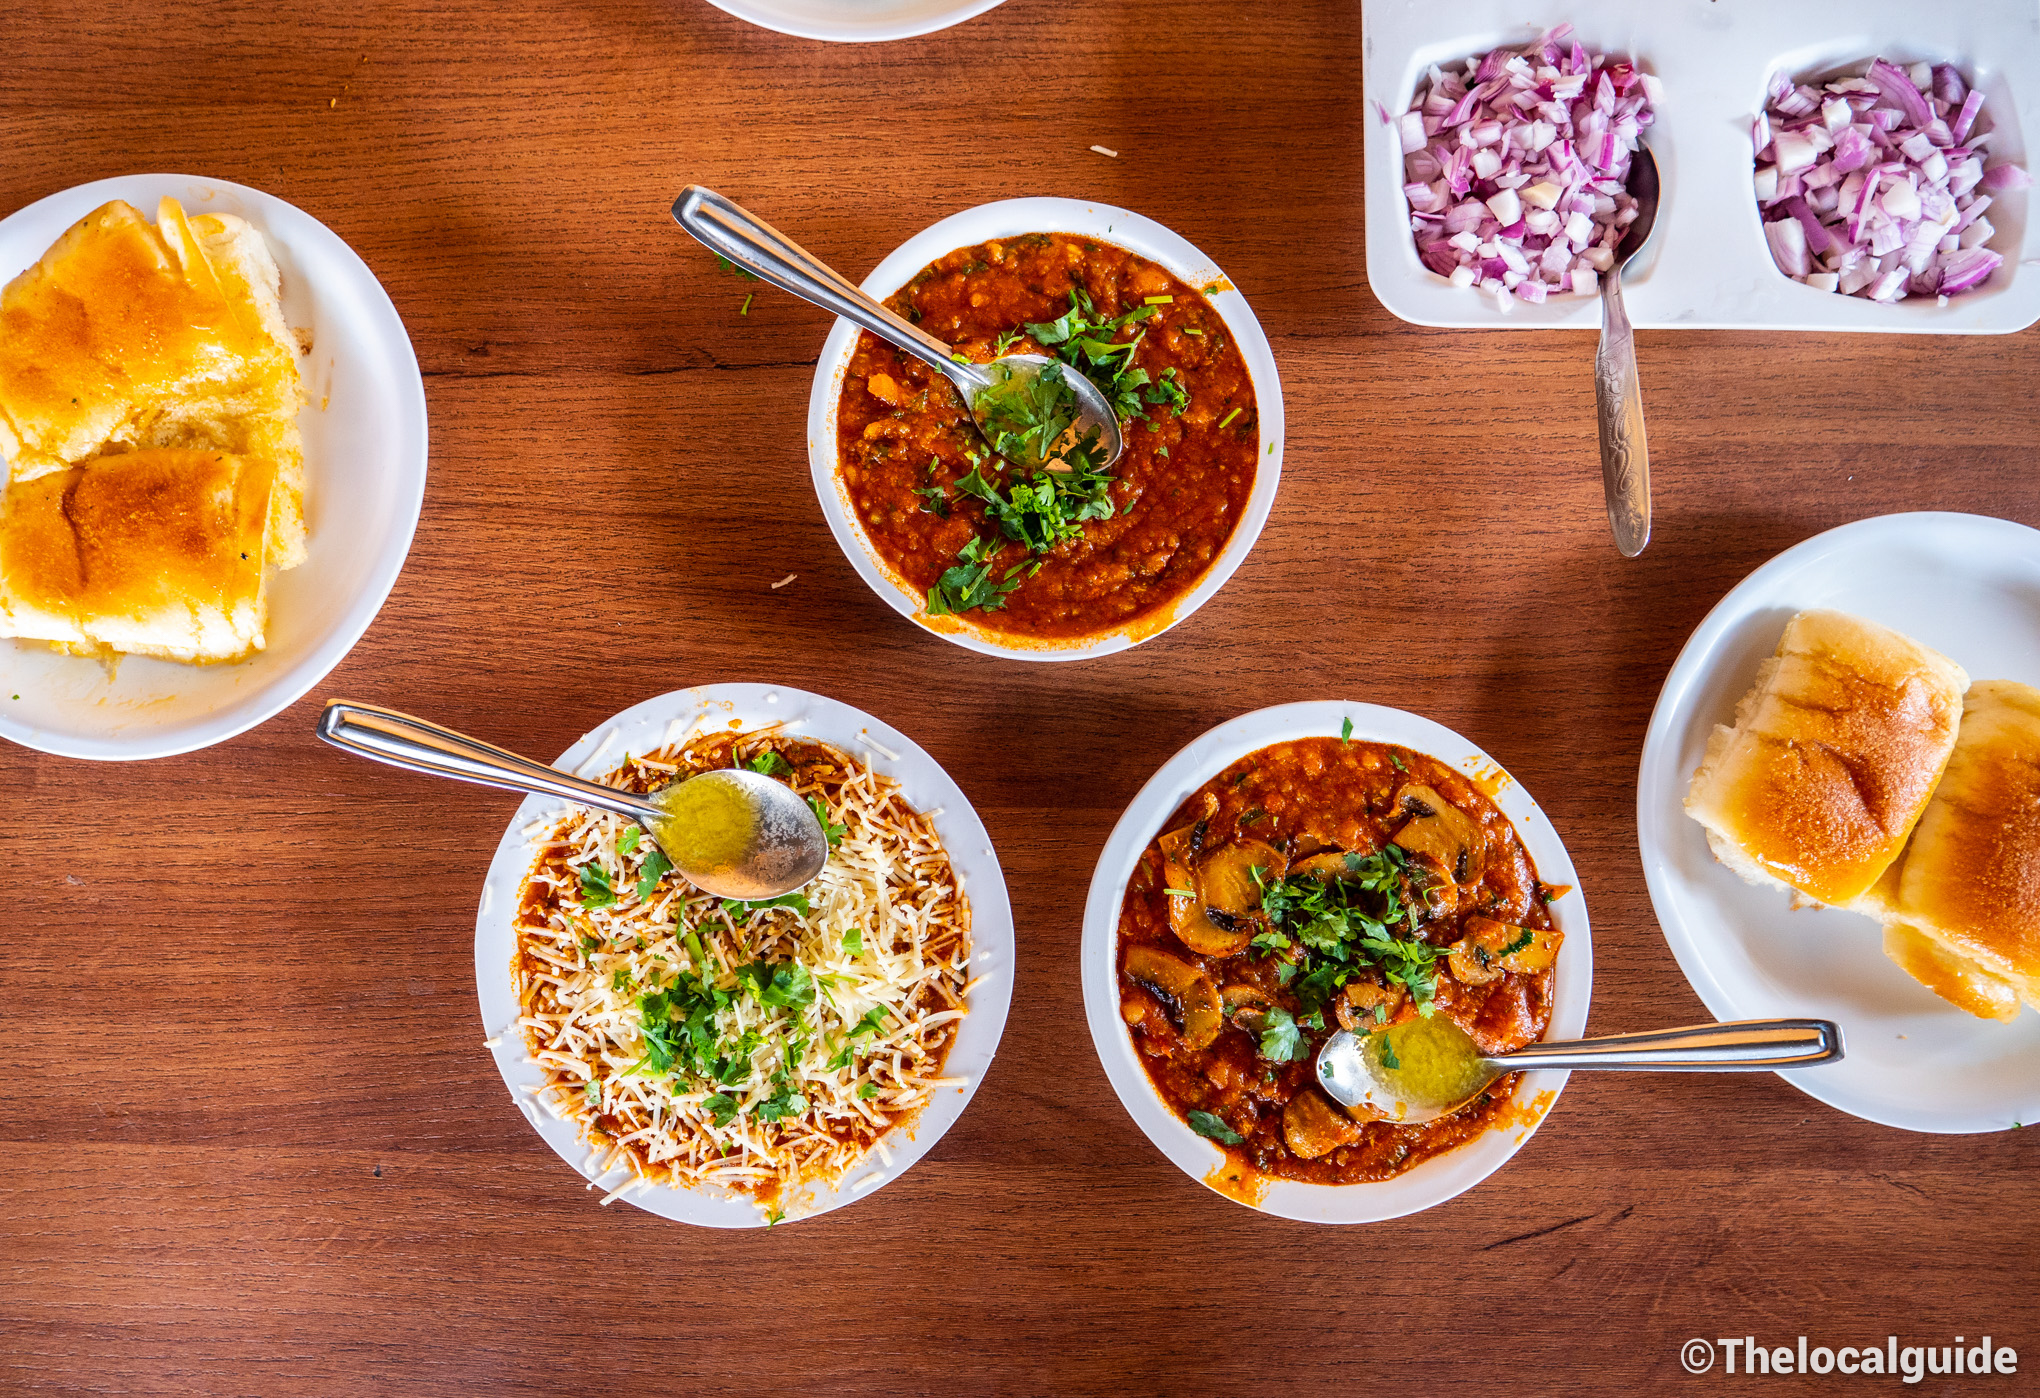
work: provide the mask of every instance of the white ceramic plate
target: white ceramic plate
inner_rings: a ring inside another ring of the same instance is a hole
[[[788,1221],[820,1214],[855,1201],[897,1178],[923,1156],[960,1117],[994,1057],[1008,1012],[1015,958],[1013,921],[1003,875],[986,830],[961,790],[933,758],[900,732],[848,705],[793,688],[750,684],[717,684],[676,691],[642,702],[598,726],[563,753],[553,766],[593,778],[621,763],[627,753],[651,752],[697,730],[739,724],[747,731],[777,723],[791,734],[832,744],[901,784],[909,804],[932,819],[971,904],[973,976],[986,978],[972,994],[945,1072],[969,1079],[964,1088],[940,1091],[911,1125],[885,1136],[889,1165],[875,1152],[849,1170],[835,1189],[817,1191]],[[515,1102],[553,1151],[604,1193],[629,1179],[622,1167],[606,1176],[592,1173],[591,1152],[571,1122],[556,1118],[533,1096],[544,1075],[529,1061],[510,974],[516,943],[512,923],[521,888],[534,858],[527,831],[549,825],[563,805],[533,796],[521,804],[495,852],[480,900],[476,926],[476,974],[482,1021],[498,1068]],[[758,1227],[765,1222],[754,1203],[722,1193],[655,1185],[636,1188],[621,1197],[661,1217],[713,1227]]]
[[[226,181],[151,173],[103,180],[58,193],[0,220],[0,281],[33,264],[66,228],[109,200],[126,199],[153,221],[159,198],[174,195],[190,213],[229,213],[244,217],[263,233],[282,272],[284,313],[290,325],[312,331],[312,352],[298,360],[311,400],[299,418],[305,450],[308,557],[298,568],[271,577],[266,649],[250,660],[230,665],[190,666],[141,657],[122,658],[113,679],[99,662],[16,641],[0,641],[0,736],[60,756],[118,760],[163,757],[215,744],[259,724],[303,696],[343,658],[373,621],[401,569],[418,519],[427,468],[427,423],[422,382],[409,338],[388,296],[360,258],[319,221],[271,195]]]
[[[1338,737],[1349,718],[1354,740],[1390,743],[1428,754],[1476,778],[1515,827],[1544,883],[1570,887],[1549,905],[1553,922],[1566,936],[1557,962],[1549,1040],[1575,1039],[1584,1035],[1591,993],[1593,953],[1586,903],[1569,857],[1543,810],[1494,760],[1462,736],[1435,722],[1397,709],[1361,703],[1316,700],[1262,709],[1217,726],[1181,750],[1146,784],[1117,824],[1097,864],[1086,905],[1081,960],[1086,1015],[1096,1049],[1119,1098],[1149,1139],[1184,1172],[1205,1185],[1229,1159],[1217,1145],[1191,1131],[1156,1093],[1118,1010],[1117,935],[1123,893],[1141,854],[1180,805],[1235,760],[1271,745],[1306,737]],[[1534,1132],[1570,1076],[1566,1071],[1540,1070],[1522,1074],[1513,1103],[1530,1124],[1490,1130],[1463,1146],[1430,1159],[1390,1181],[1339,1186],[1275,1180],[1255,1208],[1303,1222],[1344,1224],[1383,1221],[1424,1210],[1460,1195],[1500,1168]]]
[[[996,7],[1003,0],[710,0],[716,7],[751,24],[793,36],[835,42],[882,42],[919,36],[954,26]]]
[[[1665,682],[1646,737],[1638,783],[1638,836],[1650,895],[1668,943],[1697,994],[1719,1020],[1814,1016],[1841,1024],[1847,1057],[1838,1063],[1779,1074],[1798,1088],[1852,1116],[1910,1130],[1949,1133],[1990,1131],[2040,1122],[2040,1015],[2028,1009],[2010,1024],[1980,1020],[1938,998],[1882,955],[1880,927],[1868,917],[1832,910],[1791,911],[1785,891],[1748,885],[1714,860],[1701,827],[1684,814],[1683,801],[1713,726],[1727,723],[1793,614],[1807,608],[1835,608],[1897,629],[1964,665],[1972,679],[2005,678],[2040,685],[2040,532],[2006,521],[1956,513],[1909,513],[1864,520],[1823,533],[1771,559],[1729,593],[1693,633]]]
[[[1172,628],[1216,594],[1250,552],[1269,514],[1280,479],[1285,424],[1281,388],[1271,349],[1249,305],[1213,261],[1175,233],[1142,216],[1112,206],[1058,198],[1029,198],[994,202],[951,216],[916,235],[883,261],[861,285],[866,293],[883,302],[929,263],[959,248],[1031,232],[1061,232],[1109,241],[1158,264],[1204,294],[1232,332],[1255,388],[1260,424],[1256,480],[1246,508],[1225,548],[1194,588],[1158,613],[1085,639],[1032,641],[979,628],[964,618],[932,618],[923,613],[924,596],[882,562],[851,507],[837,475],[837,403],[859,331],[846,321],[836,321],[821,352],[811,393],[808,427],[811,473],[818,497],[836,541],[866,584],[899,613],[935,635],[980,653],[1030,660],[1073,660],[1119,652]]]
[[[1649,245],[1623,276],[1625,305],[1634,324],[1646,328],[1755,328],[1933,333],[2007,333],[2040,320],[2040,229],[2030,217],[2031,190],[1999,196],[1989,212],[2005,264],[1982,286],[1939,307],[1931,297],[1884,305],[1804,287],[1778,272],[1766,246],[1754,192],[1750,123],[1763,106],[1771,74],[1813,75],[1872,58],[1955,63],[1985,93],[1984,124],[1997,126],[1991,158],[2026,164],[2031,145],[2022,124],[2040,101],[2040,36],[2032,0],[1972,0],[1924,6],[1903,0],[1857,0],[1852,4],[1726,4],[1711,0],[1476,0],[1445,6],[1428,0],[1370,0],[1363,10],[1368,282],[1391,312],[1417,324],[1474,328],[1598,328],[1599,298],[1568,295],[1500,311],[1492,297],[1458,288],[1421,266],[1410,230],[1399,137],[1375,110],[1404,111],[1428,66],[1462,61],[1500,45],[1519,45],[1568,20],[1591,51],[1631,55],[1664,82],[1665,94],[1646,137],[1663,177],[1659,219]]]

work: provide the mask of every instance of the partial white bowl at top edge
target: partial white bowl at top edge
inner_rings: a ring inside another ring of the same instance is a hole
[[[886,42],[925,35],[957,25],[996,7],[1004,0],[709,0],[715,7],[749,24],[793,36],[831,42]]]
[[[1895,0],[1860,0],[1844,9],[1814,5],[1635,4],[1633,0],[1471,0],[1449,7],[1423,0],[1371,0],[1364,9],[1367,277],[1377,299],[1398,318],[1420,325],[1483,329],[1597,328],[1601,298],[1569,294],[1501,310],[1492,296],[1452,286],[1418,260],[1403,191],[1403,158],[1397,130],[1379,114],[1404,112],[1428,66],[1461,63],[1499,46],[1521,46],[1567,21],[1590,51],[1632,57],[1663,83],[1664,96],[1644,137],[1659,165],[1662,183],[1658,220],[1648,244],[1622,277],[1626,310],[1637,328],[1754,329],[1960,334],[2015,333],[2040,319],[2040,221],[2031,218],[2031,190],[2003,194],[1991,207],[1998,234],[1989,243],[2006,261],[1982,286],[1937,305],[1932,297],[1882,304],[1807,287],[1780,273],[1769,253],[1753,188],[1752,120],[1763,109],[1771,75],[1822,79],[1850,64],[1859,73],[1871,58],[1954,63],[1985,95],[1983,124],[1996,130],[1990,159],[2029,164],[2025,122],[2040,102],[2040,34],[2029,0],[1976,0],[1926,7]]]
[[[1784,889],[1749,885],[1715,860],[1701,828],[1682,806],[1714,725],[1733,723],[1736,706],[1795,612],[1830,607],[1894,628],[1960,663],[1973,679],[2010,679],[2040,686],[2040,532],[2008,521],[1957,513],[1906,513],[1863,520],[1823,533],[1778,555],[1732,589],[1693,632],[1664,683],[1647,733],[1638,777],[1637,824],[1647,886],[1667,942],[1696,993],[1719,1020],[1815,1015],[1841,1025],[1847,1057],[1839,1062],[1780,1074],[1787,1082],[1845,1114],[1920,1133],[1976,1133],[2040,1122],[2040,1013],[2026,1007],[2010,1024],[1979,1019],[1939,998],[1883,956],[1880,926],[1868,917],[1829,909],[1794,910]]]
[[[1213,728],[1182,749],[1149,780],[1117,823],[1098,861],[1087,899],[1080,957],[1086,1015],[1096,1050],[1115,1091],[1142,1131],[1184,1173],[1236,1202],[1244,1202],[1212,1182],[1229,1158],[1216,1144],[1194,1133],[1161,1098],[1148,1076],[1120,1011],[1117,965],[1118,931],[1123,894],[1143,852],[1181,805],[1234,761],[1271,745],[1311,737],[1338,738],[1349,719],[1352,739],[1397,745],[1432,756],[1475,779],[1508,818],[1530,854],[1541,881],[1570,889],[1549,904],[1550,916],[1565,938],[1558,957],[1548,1040],[1574,1040],[1585,1032],[1592,986],[1593,954],[1586,900],[1567,852],[1548,818],[1527,792],[1481,749],[1446,726],[1404,711],[1365,703],[1307,701],[1258,710]],[[1543,1121],[1569,1078],[1568,1071],[1538,1070],[1522,1074],[1512,1102],[1525,1125],[1498,1126],[1387,1181],[1330,1186],[1275,1179],[1252,1208],[1296,1221],[1332,1224],[1378,1222],[1429,1209],[1471,1189],[1506,1163]]]
[[[872,1151],[834,1186],[796,1194],[806,1202],[788,1210],[787,1223],[825,1213],[868,1196],[911,1169],[961,1116],[993,1060],[1008,1016],[1015,962],[1014,924],[1003,873],[984,826],[967,798],[934,758],[901,732],[849,705],[791,687],[729,682],[674,691],[640,703],[595,727],[551,765],[593,779],[621,764],[627,754],[645,754],[716,726],[750,731],[778,724],[791,736],[827,742],[898,782],[909,805],[931,819],[970,903],[973,977],[984,977],[972,994],[946,1064],[946,1075],[968,1077],[965,1088],[941,1091],[910,1124],[882,1137],[891,1161]],[[511,974],[516,945],[513,926],[521,890],[535,858],[531,835],[547,827],[565,808],[560,802],[531,796],[520,805],[494,853],[478,906],[475,948],[477,985],[483,1029],[511,1098],[550,1148],[603,1194],[628,1181],[626,1169],[593,1174],[594,1153],[572,1122],[555,1116],[535,1095],[545,1076],[530,1060]],[[688,1190],[662,1184],[634,1187],[619,1197],[662,1218],[727,1229],[765,1226],[763,1214],[749,1199],[713,1190]]]
[[[1260,424],[1255,483],[1246,508],[1222,551],[1190,590],[1158,611],[1112,629],[1081,638],[1030,639],[977,626],[966,617],[929,618],[923,595],[891,570],[870,542],[838,476],[837,406],[860,331],[847,321],[836,321],[822,349],[812,386],[808,422],[808,442],[813,483],[833,535],[862,580],[896,611],[932,634],[979,653],[1036,661],[1079,660],[1122,651],[1175,627],[1215,595],[1250,553],[1272,508],[1281,473],[1285,421],[1280,383],[1270,346],[1248,302],[1213,261],[1181,237],[1149,218],[1109,205],[1060,198],[1040,197],[999,201],[951,215],[913,237],[878,265],[861,288],[882,302],[929,264],[956,249],[1029,233],[1065,233],[1112,243],[1158,264],[1203,294],[1229,327],[1253,382]]]
[[[405,326],[373,273],[341,239],[308,214],[269,194],[229,182],[183,175],[143,174],[97,181],[52,195],[0,221],[0,281],[32,265],[67,228],[110,200],[125,199],[153,221],[161,197],[177,197],[189,214],[220,213],[242,216],[262,232],[281,270],[284,317],[293,328],[311,331],[311,351],[298,360],[310,401],[299,417],[305,456],[308,557],[299,567],[270,577],[266,648],[245,662],[201,667],[130,655],[111,671],[97,659],[60,654],[34,642],[0,641],[0,737],[60,756],[114,761],[166,757],[216,744],[263,722],[304,695],[342,660],[376,617],[404,564],[419,515],[427,469],[427,422],[422,380]]]

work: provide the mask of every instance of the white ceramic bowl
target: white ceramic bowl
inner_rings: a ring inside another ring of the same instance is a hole
[[[201,748],[240,734],[298,700],[342,659],[373,621],[404,563],[419,514],[427,468],[427,420],[421,376],[403,323],[372,272],[339,238],[312,217],[273,196],[230,182],[156,173],[103,180],[52,195],[0,221],[0,282],[33,263],[66,228],[109,200],[126,199],[153,220],[159,198],[174,195],[190,213],[232,213],[261,229],[283,274],[283,310],[290,325],[312,331],[313,351],[299,360],[311,400],[299,418],[305,449],[308,558],[270,580],[267,648],[246,662],[195,667],[142,657],[124,657],[111,677],[97,660],[63,655],[38,644],[0,640],[0,736],[60,756],[118,760],[162,757]]]
[[[1472,776],[1492,797],[1523,840],[1544,883],[1570,887],[1549,905],[1554,924],[1566,935],[1558,959],[1548,1040],[1578,1039],[1585,1031],[1591,993],[1593,952],[1586,903],[1571,862],[1551,823],[1527,792],[1481,749],[1446,727],[1404,711],[1368,704],[1318,700],[1273,707],[1244,715],[1205,733],[1170,759],[1143,788],[1115,827],[1096,866],[1085,909],[1081,962],[1086,1015],[1097,1052],[1122,1103],[1154,1144],[1185,1173],[1208,1186],[1228,1158],[1216,1144],[1192,1132],[1155,1091],[1119,1011],[1117,935],[1123,893],[1140,856],[1178,806],[1235,760],[1271,745],[1307,737],[1337,737],[1350,718],[1353,739],[1394,744],[1430,755]],[[1275,1180],[1255,1206],[1261,1211],[1309,1223],[1379,1222],[1424,1210],[1462,1194],[1501,1167],[1532,1134],[1568,1080],[1569,1072],[1541,1070],[1522,1074],[1513,1103],[1527,1125],[1497,1127],[1386,1182],[1331,1186]]]
[[[1031,232],[1055,232],[1087,236],[1116,244],[1156,263],[1203,293],[1224,320],[1243,356],[1255,390],[1260,426],[1255,487],[1228,543],[1195,586],[1168,606],[1123,626],[1081,639],[1032,640],[984,629],[964,617],[929,617],[923,610],[924,596],[884,564],[857,518],[837,474],[837,404],[859,331],[846,321],[837,320],[821,352],[811,392],[808,431],[811,472],[819,500],[836,541],[866,584],[895,610],[926,630],[979,653],[1042,661],[1074,660],[1118,652],[1162,633],[1192,614],[1223,586],[1251,550],[1269,514],[1279,482],[1284,438],[1284,414],[1280,383],[1270,347],[1247,301],[1212,261],[1184,239],[1149,219],[1112,206],[1058,198],[1025,198],[986,204],[946,218],[913,237],[885,259],[862,284],[862,290],[882,302],[931,262],[956,249]]]
[[[793,36],[835,42],[881,42],[916,37],[954,26],[996,7],[1003,0],[710,0],[717,8],[748,23]]]
[[[1984,119],[1996,128],[1991,157],[2025,164],[2032,148],[2022,123],[2040,100],[2040,37],[2031,0],[1971,0],[1923,7],[1904,0],[1858,0],[1847,7],[1801,4],[1636,3],[1632,0],[1468,0],[1448,7],[1425,0],[1372,0],[1364,7],[1367,270],[1370,287],[1391,313],[1417,324],[1486,329],[1599,327],[1599,297],[1567,295],[1499,311],[1493,297],[1454,287],[1420,264],[1410,229],[1399,137],[1375,108],[1404,112],[1429,65],[1458,63],[1500,45],[1521,45],[1565,21],[1592,51],[1633,56],[1665,86],[1646,138],[1663,177],[1660,213],[1649,245],[1623,276],[1625,306],[1638,328],[1755,328],[1906,333],[2009,333],[2040,320],[2040,222],[2030,218],[2031,190],[2000,195],[1989,211],[2005,263],[1984,285],[1938,306],[1931,297],[1887,305],[1815,290],[1779,273],[1768,250],[1754,193],[1750,123],[1763,106],[1771,74],[1808,75],[1880,55],[1899,61],[1953,62],[1985,93]]]
[[[971,905],[973,977],[980,977],[946,1064],[946,1075],[967,1077],[965,1088],[941,1091],[910,1125],[883,1137],[890,1163],[875,1151],[850,1169],[834,1189],[816,1190],[789,1222],[850,1204],[897,1178],[922,1157],[960,1117],[994,1058],[1008,1013],[1015,957],[1013,920],[1003,875],[985,828],[961,790],[933,758],[897,730],[848,705],[793,688],[752,684],[717,684],[676,691],[643,702],[598,725],[552,765],[593,778],[621,763],[626,753],[647,753],[701,729],[738,722],[747,731],[778,723],[791,734],[832,744],[901,784],[907,801],[932,820]],[[477,914],[475,952],[481,1019],[498,1068],[515,1103],[554,1152],[604,1193],[629,1180],[627,1169],[599,1175],[573,1123],[554,1116],[533,1094],[545,1077],[529,1059],[510,973],[516,945],[512,922],[534,855],[529,834],[546,827],[565,808],[557,802],[532,796],[521,804],[501,839],[487,874]],[[736,1228],[764,1226],[759,1209],[748,1200],[712,1191],[649,1184],[620,1196],[661,1217],[706,1226]]]
[[[2011,1024],[1981,1020],[1940,999],[1884,957],[1879,926],[1864,916],[1833,910],[1792,910],[1785,890],[1748,885],[1714,859],[1701,827],[1684,813],[1683,801],[1714,724],[1733,722],[1734,709],[1797,610],[1836,608],[1897,629],[1959,662],[1974,679],[2003,678],[2040,686],[2040,532],[2006,521],[1956,513],[1907,513],[1854,522],[1807,540],[1764,564],[1723,598],[1694,632],[1665,681],[1646,738],[1638,777],[1637,832],[1649,893],[1667,941],[1699,998],[1720,1019],[1818,1016],[1841,1024],[1847,1055],[1841,1062],[1779,1074],[1785,1081],[1851,1116],[1909,1130],[1943,1133],[1995,1131],[2040,1122],[2040,1013],[2025,1008]]]

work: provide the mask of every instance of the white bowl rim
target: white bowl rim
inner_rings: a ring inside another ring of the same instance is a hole
[[[1004,0],[967,0],[925,13],[921,17],[889,20],[877,19],[854,23],[846,20],[831,22],[809,20],[787,14],[767,0],[708,0],[711,5],[749,24],[791,36],[827,42],[874,43],[924,36],[962,23],[994,8]]]
[[[347,269],[355,284],[346,290],[356,295],[380,334],[377,349],[388,355],[399,398],[384,405],[404,446],[392,469],[399,473],[393,527],[381,540],[365,583],[339,624],[261,692],[256,701],[231,704],[199,721],[119,738],[86,738],[54,733],[12,719],[0,708],[0,737],[55,756],[100,761],[148,760],[185,754],[227,741],[263,723],[301,699],[345,658],[377,618],[406,562],[421,512],[429,462],[429,423],[421,373],[408,332],[387,293],[365,261],[317,218],[277,196],[226,179],[169,173],[142,173],[101,179],[53,193],[8,215],[0,224],[47,213],[59,206],[77,206],[67,223],[112,199],[142,197],[137,188],[202,186],[236,195],[256,220],[278,216],[302,223],[292,234],[323,244],[324,254]],[[330,539],[317,547],[340,547],[343,541]]]
[[[1228,1160],[1215,1144],[1195,1134],[1158,1096],[1119,1015],[1116,967],[1117,928],[1123,890],[1142,851],[1183,801],[1235,760],[1274,744],[1302,738],[1342,736],[1342,722],[1351,719],[1354,739],[1394,744],[1435,757],[1481,784],[1515,827],[1545,883],[1571,886],[1549,905],[1554,924],[1565,934],[1546,1039],[1571,1039],[1585,1033],[1592,988],[1592,939],[1586,901],[1576,870],[1549,819],[1519,783],[1480,748],[1442,724],[1398,709],[1357,702],[1318,699],[1256,710],[1212,728],[1180,750],[1144,786],[1115,826],[1099,858],[1086,900],[1081,956],[1085,1014],[1102,1064],[1123,1105],[1155,1146],[1188,1176],[1234,1202],[1245,1202],[1211,1184],[1208,1176]],[[1523,1075],[1512,1101],[1522,1123],[1493,1129],[1386,1182],[1337,1186],[1273,1180],[1255,1209],[1302,1222],[1342,1224],[1385,1221],[1437,1206],[1472,1188],[1506,1163],[1550,1113],[1570,1073],[1540,1069]]]
[[[833,744],[901,783],[909,802],[932,819],[971,902],[973,976],[982,976],[945,1068],[968,1070],[969,1081],[962,1089],[940,1091],[909,1125],[883,1137],[891,1162],[872,1154],[851,1167],[833,1189],[812,1189],[814,1204],[782,1222],[799,1222],[869,1197],[900,1178],[942,1138],[972,1102],[999,1047],[1010,1006],[1016,959],[1012,910],[1002,870],[984,825],[967,797],[937,760],[899,730],[843,702],[791,686],[754,683],[708,683],[648,698],[591,728],[551,765],[592,777],[621,761],[624,753],[650,751],[674,737],[677,726],[695,732],[715,714],[742,721],[746,731],[781,720],[793,734]],[[590,1150],[574,1126],[535,1104],[528,1087],[542,1080],[513,1026],[517,1010],[508,966],[516,944],[510,922],[532,856],[523,832],[560,811],[564,803],[535,796],[521,802],[496,847],[479,897],[475,928],[476,987],[481,1021],[498,1072],[526,1120],[557,1156],[593,1185],[607,1176],[610,1188],[627,1181],[627,1173],[589,1173]],[[739,1197],[651,1184],[619,1196],[636,1207],[674,1221],[719,1228],[767,1227],[755,1205]]]
[[[1223,587],[1253,549],[1271,510],[1280,480],[1286,426],[1281,385],[1271,346],[1245,297],[1214,261],[1171,230],[1141,215],[1108,204],[1055,197],[1030,197],[991,202],[946,217],[910,238],[880,263],[861,285],[866,293],[882,301],[934,260],[954,250],[994,239],[1038,232],[1077,234],[1116,244],[1162,266],[1202,293],[1225,321],[1241,351],[1255,390],[1259,417],[1257,473],[1248,504],[1221,553],[1192,588],[1163,609],[1124,626],[1079,639],[1032,642],[985,630],[963,619],[930,620],[922,609],[922,600],[889,572],[849,509],[837,477],[836,404],[859,331],[843,319],[834,323],[819,357],[811,390],[808,419],[809,467],[818,499],[836,542],[866,585],[895,611],[929,633],[978,653],[1028,661],[1071,661],[1115,653],[1159,636],[1191,616]]]

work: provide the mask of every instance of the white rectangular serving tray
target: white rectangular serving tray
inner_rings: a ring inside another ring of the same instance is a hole
[[[1979,128],[1996,129],[1989,159],[2029,165],[2027,134],[2040,93],[2040,0],[1857,0],[1848,4],[1792,0],[1369,0],[1363,7],[1367,271],[1372,290],[1391,313],[1416,324],[1463,328],[1598,328],[1599,298],[1571,294],[1499,309],[1494,296],[1451,285],[1419,263],[1410,227],[1399,134],[1379,114],[1404,112],[1429,66],[1460,62],[1500,45],[1524,45],[1548,29],[1569,21],[1590,52],[1630,56],[1663,81],[1664,94],[1646,138],[1663,176],[1659,220],[1649,243],[1622,278],[1632,323],[1644,328],[1840,330],[1906,333],[2009,333],[2040,321],[2040,232],[2030,214],[2032,188],[1997,195],[1989,215],[1998,232],[1988,245],[2006,260],[1985,284],[1940,306],[1930,297],[1885,304],[1812,289],[1778,272],[1766,245],[1754,192],[1751,129],[1773,74],[1822,74],[1879,56],[1901,63],[1953,62],[1986,97]]]

